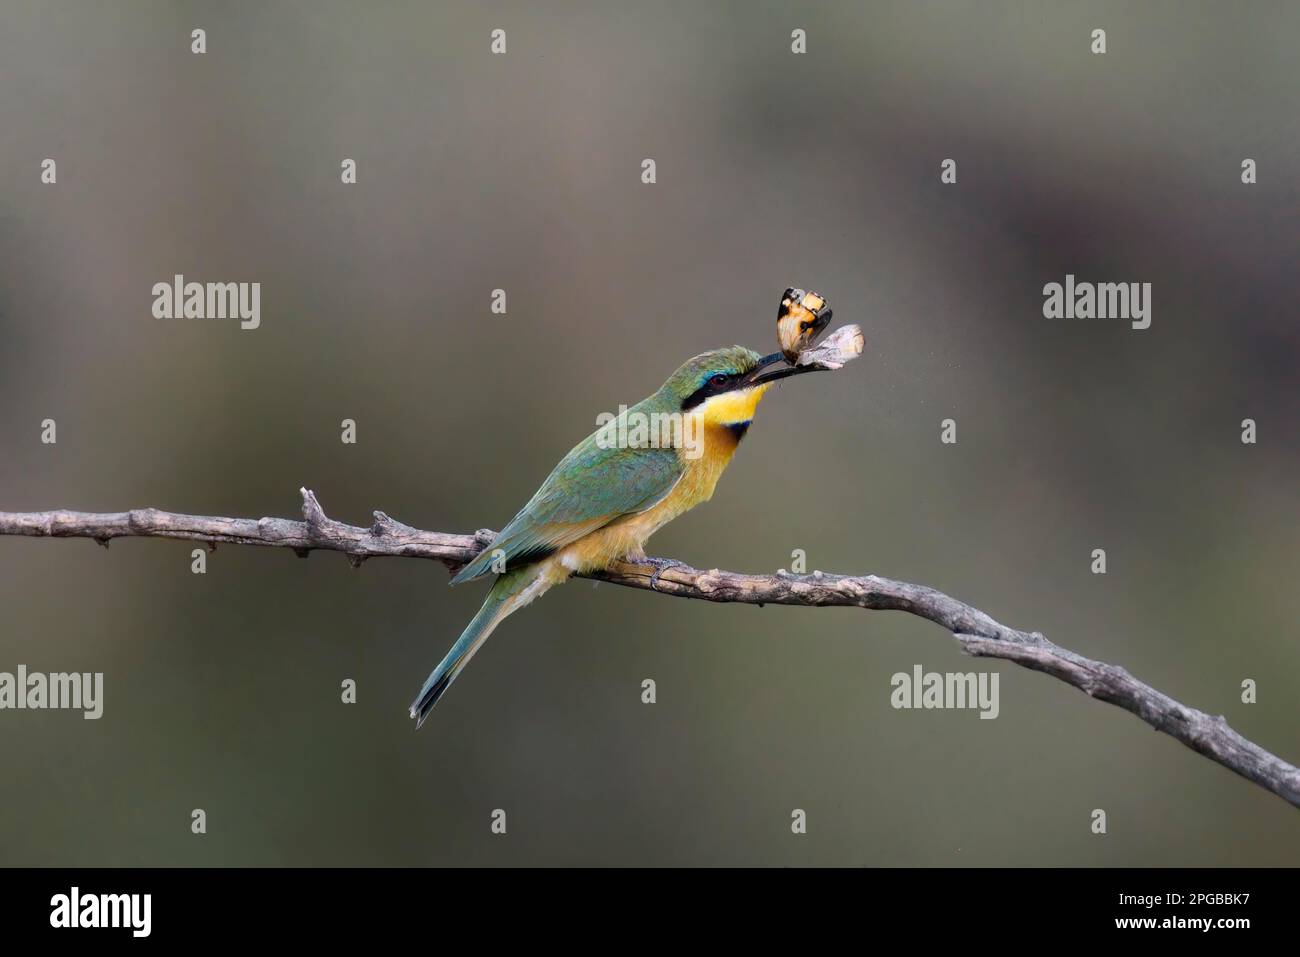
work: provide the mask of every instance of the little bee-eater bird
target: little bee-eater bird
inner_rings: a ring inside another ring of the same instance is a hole
[[[500,622],[570,576],[605,569],[619,560],[646,562],[642,546],[653,533],[679,515],[708,499],[751,423],[758,403],[774,381],[819,368],[784,365],[781,351],[764,357],[740,345],[704,353],[688,360],[655,392],[585,439],[562,459],[531,499],[484,550],[453,577],[452,585],[499,573],[483,605],[424,684],[409,711],[419,726]],[[697,443],[619,442],[618,435],[636,435],[636,423],[670,421],[665,414],[691,418]]]

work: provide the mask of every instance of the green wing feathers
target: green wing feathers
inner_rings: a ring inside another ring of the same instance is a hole
[[[562,459],[532,498],[497,536],[495,540],[451,580],[453,585],[478,578],[492,570],[493,556],[502,551],[506,571],[544,559],[556,551],[624,515],[645,511],[665,497],[684,471],[674,448],[601,448],[596,439],[594,433]]]

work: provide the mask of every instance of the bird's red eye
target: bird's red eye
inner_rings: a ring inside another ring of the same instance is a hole
[[[720,387],[724,385],[728,382],[729,378],[726,374],[719,373],[712,376],[709,380],[710,385],[716,387]]]

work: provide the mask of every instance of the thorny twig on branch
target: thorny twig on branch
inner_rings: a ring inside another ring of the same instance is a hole
[[[1002,659],[1049,674],[1095,698],[1121,707],[1197,752],[1300,807],[1300,770],[1233,731],[1224,718],[1188,707],[1136,679],[1123,668],[1086,658],[1047,640],[1042,634],[1011,629],[979,610],[932,588],[874,576],[812,575],[747,575],[714,569],[706,571],[679,564],[622,563],[585,577],[674,596],[720,602],[850,607],[902,611],[928,619],[952,633],[968,654]],[[311,490],[302,489],[303,521],[276,518],[244,519],[177,514],[150,508],[114,513],[91,513],[60,510],[28,513],[0,512],[0,534],[91,538],[105,546],[116,537],[161,537],[205,542],[212,549],[219,543],[286,547],[305,557],[312,549],[344,552],[355,567],[376,556],[414,557],[438,560],[454,570],[468,562],[495,537],[489,529],[463,535],[418,530],[375,511],[375,523],[367,529],[328,519]]]

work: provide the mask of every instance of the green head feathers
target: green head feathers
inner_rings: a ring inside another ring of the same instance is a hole
[[[675,400],[675,404],[682,408],[691,408],[713,395],[743,387],[746,379],[763,361],[763,356],[740,345],[704,352],[688,360],[679,367],[659,390],[660,394]]]

